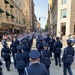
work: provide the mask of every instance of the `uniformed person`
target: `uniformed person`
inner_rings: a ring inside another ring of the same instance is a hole
[[[1,51],[1,55],[4,59],[6,66],[7,71],[10,71],[11,57],[10,56],[11,52],[9,48],[8,49],[7,44],[4,44],[2,50]]]
[[[53,44],[55,45],[54,52],[55,56],[54,54],[55,58],[55,65],[57,66],[59,62],[59,66],[61,66],[61,57],[60,59],[61,53],[62,43],[59,38],[60,37],[56,37],[56,42]]]
[[[12,54],[14,62],[14,67],[16,65],[15,56],[16,51],[17,53],[16,45],[12,39],[12,45],[11,43],[10,47]]]
[[[43,47],[43,40],[44,42],[43,38],[40,38],[40,41],[37,48],[38,48],[38,51],[41,52],[41,50],[45,49]]]
[[[50,43],[49,44],[51,55],[52,58],[52,53],[54,53],[54,47],[55,39],[53,38],[53,34],[51,37],[52,37],[50,41],[49,40]]]
[[[48,44],[49,40],[51,40],[50,36],[51,35],[47,34],[46,41]]]
[[[19,75],[23,75],[24,73],[24,68],[26,67],[26,63],[27,61],[25,53],[22,52],[22,49],[20,45],[18,46],[17,47],[17,53],[15,55],[16,63],[16,67]]]
[[[36,36],[36,47],[38,50],[38,45],[40,42],[40,38],[39,40]]]
[[[73,56],[74,58],[74,48],[71,46],[73,45],[72,40],[67,40],[67,45],[68,45],[65,49],[64,47],[63,59],[62,57],[63,63],[63,75],[67,75],[67,69],[69,73],[69,75],[73,75],[72,72],[71,68],[71,64],[72,64],[74,60]]]
[[[23,40],[23,43],[22,48],[24,53],[26,54],[27,58],[27,67],[29,64],[29,57],[30,47],[27,42],[27,40]]]
[[[30,51],[29,56],[31,60],[31,65],[25,68],[24,75],[48,75],[48,72],[45,66],[44,65],[39,63],[39,59],[40,55],[39,51],[35,50],[31,50],[33,51]]]
[[[20,44],[20,43],[17,38],[15,38],[15,42],[14,40],[16,47]]]
[[[28,40],[28,44],[30,47],[31,48],[33,42],[33,38],[30,34],[30,36]]]
[[[50,75],[49,71],[50,72],[49,70],[51,62],[50,58],[51,54],[49,49],[48,51],[48,43],[44,43],[43,46],[44,48],[41,52],[41,63],[44,64],[48,71],[48,75]]]

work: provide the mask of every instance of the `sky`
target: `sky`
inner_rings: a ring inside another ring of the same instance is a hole
[[[34,5],[35,9],[35,14],[39,22],[41,23],[41,27],[44,28],[45,28],[45,26],[47,22],[47,19],[48,15],[47,17],[48,13],[48,0],[34,0],[35,7]],[[39,21],[39,17],[41,17],[41,20]],[[43,17],[43,18],[42,19],[42,17]]]

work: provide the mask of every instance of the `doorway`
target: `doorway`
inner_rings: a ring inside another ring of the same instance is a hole
[[[66,33],[66,26],[62,26],[61,30],[64,36]]]

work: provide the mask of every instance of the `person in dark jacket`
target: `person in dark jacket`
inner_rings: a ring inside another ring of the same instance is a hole
[[[40,55],[39,51],[35,50],[31,50],[33,51],[30,51],[29,56],[31,60],[31,65],[25,68],[24,75],[48,75],[48,72],[45,66],[44,65],[39,63],[39,59]]]
[[[50,37],[52,37],[50,41],[49,40],[50,43],[49,44],[51,53],[51,57],[52,57],[52,53],[54,53],[54,48],[55,38],[54,40],[53,36]]]
[[[63,75],[67,75],[67,69],[69,73],[69,75],[73,75],[72,72],[71,68],[71,64],[72,64],[74,60],[73,56],[74,58],[74,48],[71,46],[73,45],[72,40],[67,40],[67,45],[69,45],[65,48],[64,49],[63,58],[62,56],[63,64]]]
[[[10,56],[11,52],[9,48],[8,49],[7,44],[4,44],[2,50],[1,51],[1,55],[4,59],[6,66],[7,71],[10,71],[11,57]]]
[[[44,48],[43,47],[43,43],[44,39],[42,38],[40,38],[40,41],[37,48],[38,48],[38,51],[41,52]]]
[[[27,61],[25,53],[22,52],[22,49],[20,45],[17,47],[17,53],[15,55],[16,63],[16,67],[19,75],[23,75],[24,73],[24,68],[26,67],[26,63]]]
[[[46,38],[46,41],[48,44],[49,40],[51,40],[49,33]]]
[[[11,50],[14,62],[14,67],[16,65],[15,56],[16,51],[17,53],[16,45],[12,39],[12,44],[10,46],[10,50]]]
[[[51,54],[49,49],[48,51],[48,43],[44,43],[43,46],[44,48],[41,52],[41,63],[44,64],[48,71],[48,75],[50,75],[50,70],[49,70],[51,62],[50,58]]]
[[[61,53],[62,43],[59,38],[60,37],[56,37],[56,42],[54,44],[55,47],[54,50],[55,48],[54,52],[55,56],[54,54],[55,58],[55,65],[57,66],[59,62],[59,66],[61,66],[61,60],[60,56],[61,58]]]
[[[27,40],[23,40],[23,43],[22,48],[24,53],[26,54],[27,58],[27,66],[29,66],[29,55],[28,57],[30,50],[30,46],[28,44]]]
[[[17,47],[20,43],[16,37],[14,42],[16,46]]]

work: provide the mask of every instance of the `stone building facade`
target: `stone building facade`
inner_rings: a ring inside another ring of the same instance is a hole
[[[32,26],[31,17],[32,19],[31,15],[33,14],[30,13],[31,9],[30,10],[31,5],[30,7],[30,1],[32,0],[0,0],[0,33],[6,33],[7,32],[12,33],[13,29],[15,33],[26,32],[30,32],[32,27],[31,24]]]
[[[53,14],[52,15],[51,19],[52,18],[51,22],[52,20],[52,26],[53,30],[52,28],[53,32],[56,32],[57,35],[59,35],[62,31],[63,35],[69,36],[67,35],[71,34],[74,35],[75,33],[75,3],[74,5],[75,1],[75,0],[52,0],[52,5],[50,6],[51,8],[51,13],[49,14]],[[55,24],[55,28],[54,26]]]

